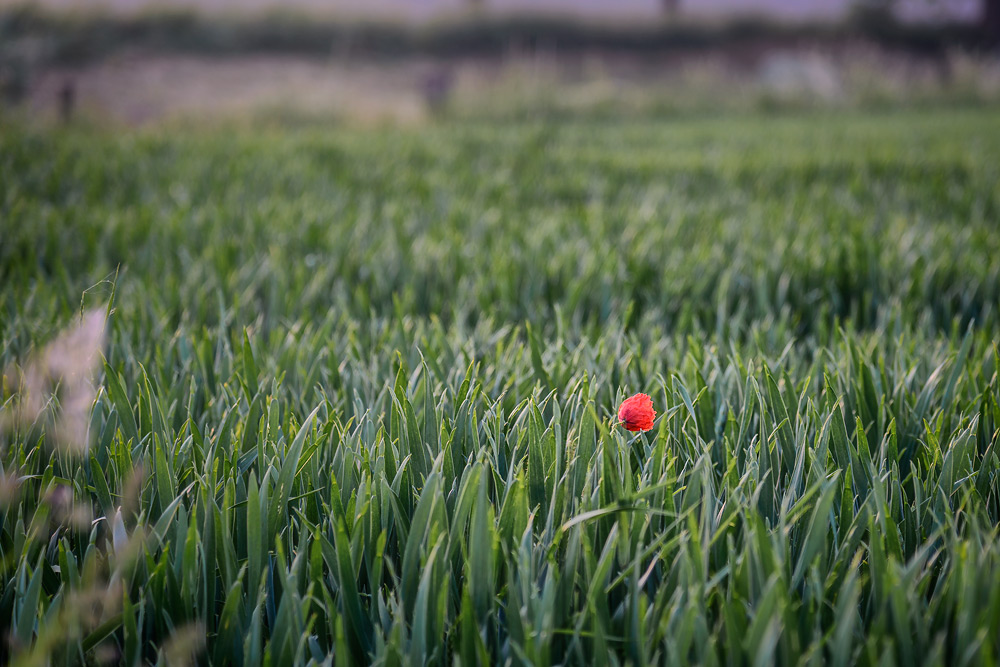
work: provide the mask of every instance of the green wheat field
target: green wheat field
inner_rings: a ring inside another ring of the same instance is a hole
[[[936,108],[922,111],[817,113],[662,120],[472,123],[379,131],[324,128],[105,130],[0,128],[0,661],[19,665],[144,664],[617,665],[996,665],[1000,659],[1000,311],[1000,115],[989,109]],[[633,393],[648,392],[659,415],[651,432],[630,433],[617,424],[617,405]]]

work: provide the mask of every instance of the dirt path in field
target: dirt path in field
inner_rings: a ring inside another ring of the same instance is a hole
[[[39,72],[32,84],[27,105],[34,116],[56,117],[61,89],[69,82],[75,91],[75,111],[94,120],[139,125],[157,121],[191,117],[217,117],[293,113],[316,118],[349,118],[355,121],[407,123],[421,122],[426,113],[422,87],[438,66],[430,62],[400,63],[390,67],[359,63],[324,62],[294,57],[253,56],[234,58],[211,58],[180,56],[149,56],[133,54],[79,68],[55,68]]]
[[[438,104],[447,104],[448,114],[473,117],[502,117],[506,113],[545,108],[569,111],[611,109],[750,109],[762,99],[820,103],[836,107],[867,99],[906,101],[935,95],[944,100],[955,94],[991,103],[1000,102],[1000,61],[970,59],[959,54],[946,65],[860,48],[844,53],[784,52],[761,49],[672,58],[643,58],[594,54],[590,56],[511,55],[505,58],[438,60],[428,58],[364,60],[343,56],[320,59],[292,56],[250,55],[223,57],[127,53],[79,67],[43,68],[32,74],[21,108],[41,122],[58,121],[61,97],[68,85],[72,87],[74,116],[101,124],[139,126],[159,122],[221,120],[340,122],[365,125],[418,125],[431,118]]]
[[[512,55],[498,59],[433,59],[363,60],[333,56],[325,60],[292,56],[254,55],[215,57],[157,54],[123,53],[111,59],[81,66],[42,69],[32,77],[25,106],[35,118],[45,121],[58,120],[61,93],[69,83],[74,90],[74,114],[94,121],[135,126],[170,120],[238,118],[323,121],[345,120],[352,123],[410,125],[424,123],[445,100],[452,112],[472,109],[474,114],[495,111],[497,105],[531,103],[532,96],[547,95],[584,106],[614,99],[619,89],[639,89],[660,85],[671,68],[662,60],[648,61],[630,56],[603,56],[563,58]],[[726,72],[726,54],[700,59],[711,72]]]

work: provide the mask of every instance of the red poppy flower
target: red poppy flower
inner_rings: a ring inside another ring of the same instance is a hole
[[[628,431],[647,431],[652,429],[656,413],[652,406],[651,397],[645,394],[639,393],[623,401],[619,409],[618,416],[620,422]]]

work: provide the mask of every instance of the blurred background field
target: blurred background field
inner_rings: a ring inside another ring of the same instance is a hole
[[[136,125],[179,120],[250,120],[415,124],[441,119],[598,115],[617,117],[786,109],[898,107],[941,104],[995,104],[1000,93],[994,2],[885,1],[775,4],[745,3],[623,5],[611,13],[606,3],[534,5],[532,9],[501,3],[407,3],[398,8],[360,5],[207,6],[144,4],[30,4],[0,8],[0,77],[6,106],[32,118],[58,119],[69,88],[74,113],[96,122]]]

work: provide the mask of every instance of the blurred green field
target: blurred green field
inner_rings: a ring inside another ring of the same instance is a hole
[[[944,109],[915,113],[725,117],[668,121],[464,124],[405,130],[314,129],[93,131],[0,127],[0,628],[6,629],[0,659],[18,664],[537,664],[996,664],[1000,658],[1000,483],[997,452],[1000,314],[1000,116],[990,109]],[[58,337],[85,313],[108,322],[93,395],[79,380],[86,351]],[[619,401],[640,390],[650,394],[660,418],[649,433],[634,435],[615,425]],[[65,426],[86,413],[86,437]]]

